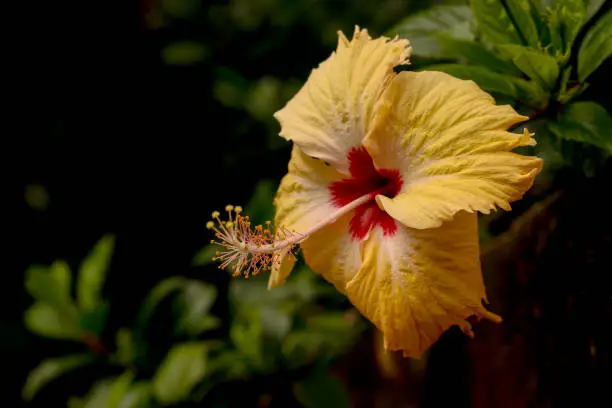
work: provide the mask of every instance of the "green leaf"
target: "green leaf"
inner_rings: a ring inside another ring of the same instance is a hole
[[[200,334],[204,330],[210,328],[211,321],[208,317],[208,313],[214,302],[217,296],[217,291],[215,287],[211,285],[196,281],[189,281],[184,287],[182,292],[176,299],[177,320],[176,330],[177,334],[187,334],[193,336]]]
[[[475,81],[481,88],[489,92],[493,92],[514,97],[518,95],[513,81],[513,77],[491,71],[487,68],[479,66],[468,66],[457,64],[442,64],[433,66],[427,68],[427,70],[441,71],[462,79],[467,79]]]
[[[234,320],[230,329],[230,338],[238,350],[245,356],[249,358],[253,365],[259,368],[263,363],[263,352],[262,343],[263,329],[259,311],[245,308],[241,310],[241,314]]]
[[[308,318],[305,329],[293,330],[287,335],[282,344],[282,352],[286,360],[292,365],[296,365],[305,364],[315,359],[327,356],[335,356],[343,353],[351,347],[355,340],[357,335],[362,328],[358,316],[354,316],[344,313],[325,313],[325,314]]]
[[[349,407],[349,396],[346,388],[342,382],[336,377],[324,372],[318,372],[303,380],[297,383],[294,388],[294,393],[299,402],[306,408],[336,408]]]
[[[575,39],[580,29],[584,23],[586,10],[583,0],[558,0],[552,7],[547,10],[547,16],[550,40],[556,53],[556,56],[564,60],[568,58]]]
[[[51,338],[62,339],[81,340],[84,334],[80,329],[76,315],[66,314],[49,304],[41,302],[37,302],[26,310],[24,318],[26,327],[31,331],[42,336]]]
[[[531,108],[540,110],[544,109],[549,105],[550,93],[542,88],[539,82],[520,78],[513,78],[512,81],[516,88],[518,95],[517,99]]]
[[[82,329],[87,332],[94,333],[92,334],[100,335],[105,327],[110,307],[110,303],[108,301],[104,301],[93,309],[87,312],[85,312],[81,315],[79,324]]]
[[[578,56],[578,76],[580,81],[584,81],[608,58],[612,55],[612,10],[609,10],[603,17],[599,19],[586,35],[581,45]]]
[[[152,394],[151,386],[149,382],[142,381],[132,384],[125,394],[118,408],[147,408],[152,407],[151,400],[151,392]]]
[[[538,28],[533,18],[534,13],[532,0],[505,0],[506,10],[510,19],[515,27],[519,36],[524,43],[533,47],[539,47],[539,39]]]
[[[69,300],[71,304],[72,302],[70,294],[72,281],[72,274],[70,268],[66,262],[61,260],[56,260],[51,266],[50,271],[50,275],[56,284],[55,288],[57,289],[58,295],[60,299]]]
[[[167,296],[173,292],[182,289],[187,284],[188,280],[182,277],[171,277],[160,282],[151,290],[143,302],[138,315],[136,323],[139,328],[143,328],[151,317],[159,303]]]
[[[110,235],[106,235],[98,241],[92,250],[83,261],[80,268],[77,285],[77,298],[80,309],[87,312],[92,310],[101,303],[101,292],[114,248],[114,236]]]
[[[206,374],[206,358],[207,344],[200,342],[178,344],[172,348],[156,372],[152,381],[154,395],[161,404],[167,405],[179,402],[185,400],[189,395],[193,387],[203,379]]]
[[[584,0],[584,2],[586,6],[585,18],[585,22],[589,21],[597,12],[599,10],[606,0]]]
[[[116,355],[117,361],[121,364],[126,366],[131,364],[134,358],[134,347],[132,333],[130,329],[126,328],[122,328],[117,331],[115,340],[116,344]]]
[[[524,42],[514,26],[502,1],[498,0],[470,0],[470,4],[472,8],[477,25],[479,31],[486,40],[493,44],[524,44]]]
[[[275,195],[277,184],[271,180],[262,180],[257,183],[253,194],[245,209],[245,214],[249,215],[254,224],[261,224],[268,220],[274,220],[275,211],[273,201]]]
[[[567,106],[561,117],[557,122],[553,122],[549,124],[549,129],[559,138],[594,146],[604,150],[608,155],[612,154],[612,118],[602,106],[594,102],[576,102]]]
[[[113,379],[105,379],[95,383],[93,387],[89,391],[83,400],[81,407],[84,408],[108,408],[107,404],[113,381]]]
[[[273,307],[263,307],[260,312],[261,321],[263,334],[267,337],[277,340],[282,340],[288,333],[291,327],[292,321],[291,317],[288,313]]]
[[[215,257],[216,253],[220,248],[216,245],[211,244],[206,246],[199,251],[197,253],[194,257],[192,261],[192,266],[203,266],[215,263],[211,258]]]
[[[111,382],[106,403],[106,408],[117,408],[122,406],[122,402],[126,395],[134,378],[134,374],[130,371],[126,371],[121,375]]]
[[[50,382],[58,377],[75,369],[87,365],[93,361],[93,357],[87,353],[80,355],[74,355],[44,360],[35,368],[29,373],[22,391],[22,396],[24,400],[29,401],[37,394],[40,389]]]
[[[64,261],[58,260],[53,263],[50,268],[39,266],[31,266],[26,272],[25,288],[32,297],[36,299],[53,305],[59,308],[64,308],[73,303],[70,297],[71,279],[71,273],[69,267]]]
[[[588,87],[588,83],[584,83],[580,84],[573,81],[570,81],[571,77],[572,67],[568,65],[563,71],[561,77],[560,88],[557,94],[557,100],[560,104],[565,105],[570,101],[578,96]]]
[[[521,74],[519,70],[511,63],[503,60],[499,58],[493,53],[487,49],[482,44],[472,41],[468,41],[454,38],[444,34],[436,35],[438,42],[443,50],[444,54],[448,57],[466,61],[474,65],[481,65],[495,71],[515,76]]]
[[[441,33],[445,33],[449,36],[468,40],[472,40],[473,36],[469,28],[469,23],[472,19],[472,12],[468,6],[462,6],[440,5],[431,7],[426,10],[409,16],[388,31],[388,35],[393,36],[398,35],[409,40],[412,46],[413,54],[424,57],[447,58],[443,50],[438,42],[436,36]]]
[[[249,373],[249,359],[237,350],[224,350],[212,357],[209,362],[208,368],[211,374],[214,373],[224,379],[237,379],[246,377]]]
[[[503,45],[498,47],[500,54],[513,61],[516,66],[531,79],[538,82],[546,89],[551,90],[555,88],[560,72],[557,60],[553,57],[540,51],[522,46],[512,45]]]

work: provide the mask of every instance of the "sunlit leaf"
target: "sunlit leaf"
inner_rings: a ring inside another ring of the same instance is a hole
[[[78,317],[74,314],[68,314],[64,313],[48,303],[37,302],[26,310],[24,317],[26,327],[31,331],[39,335],[50,338],[78,340],[82,339],[84,334],[80,328],[78,322]]]
[[[470,0],[470,4],[472,8],[479,32],[486,40],[493,44],[524,44],[522,39],[508,14],[503,2],[498,0]]]
[[[578,74],[580,81],[584,81],[608,58],[612,55],[612,9],[601,18],[594,25],[587,33],[581,46],[578,56]]]
[[[299,402],[306,408],[336,408],[349,407],[349,396],[345,385],[337,378],[325,372],[315,372],[307,378],[295,384],[294,393]]]
[[[53,380],[62,375],[83,366],[87,365],[93,361],[93,356],[88,354],[73,355],[50,359],[45,360],[41,363],[29,373],[22,391],[22,396],[24,400],[29,401],[37,394],[40,389]]]
[[[602,106],[594,102],[576,102],[567,106],[560,119],[556,122],[551,122],[549,125],[550,130],[558,137],[565,140],[569,140],[595,146],[603,150],[608,154],[612,154],[612,118]]]
[[[98,241],[92,250],[83,261],[80,268],[77,284],[77,299],[79,307],[83,311],[89,311],[93,309],[101,303],[101,293],[114,248],[114,235],[106,235]]]
[[[180,334],[197,335],[208,328],[210,328],[211,320],[205,321],[208,316],[208,313],[215,300],[217,295],[217,291],[215,287],[211,285],[196,281],[188,281],[185,285],[182,291],[176,300],[177,320],[176,332]]]
[[[206,374],[206,358],[207,344],[199,342],[193,342],[180,344],[173,347],[157,370],[152,381],[154,397],[162,404],[167,405],[179,402],[187,398],[193,387],[203,379]]]
[[[457,64],[442,64],[433,66],[426,68],[429,70],[442,71],[459,78],[472,80],[478,84],[483,89],[489,92],[493,92],[514,97],[518,96],[512,77],[507,75],[494,72],[485,67],[477,66],[469,66]]]
[[[546,89],[551,90],[555,88],[560,72],[557,60],[553,57],[541,51],[526,47],[515,45],[503,45],[498,47],[499,52],[514,63],[517,67],[531,79],[538,82]]]
[[[409,40],[412,46],[412,52],[416,55],[426,57],[447,58],[436,37],[439,33],[445,33],[450,37],[468,40],[474,39],[469,24],[473,18],[471,8],[467,6],[438,5],[411,15],[402,20],[398,24],[388,31],[388,35],[393,36],[398,35]]]

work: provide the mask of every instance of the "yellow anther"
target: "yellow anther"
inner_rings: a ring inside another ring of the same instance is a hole
[[[271,223],[272,222],[268,220],[264,223],[267,225],[270,225]]]
[[[212,229],[214,226],[214,222],[212,221],[208,221],[206,224],[206,228],[208,229]]]
[[[214,244],[216,242],[214,240],[210,240],[210,244]]]
[[[234,223],[233,225],[233,222],[229,221],[224,224],[229,228],[233,227]]]
[[[240,214],[243,210],[241,206],[236,206],[235,208],[235,212],[238,214]]]
[[[216,253],[215,253],[217,256],[220,255],[220,251],[216,251]]]
[[[232,205],[227,205],[225,208],[225,210],[229,212],[233,210],[234,208],[234,206]]]
[[[218,218],[220,216],[220,212],[216,211],[213,211],[212,214],[212,218]]]

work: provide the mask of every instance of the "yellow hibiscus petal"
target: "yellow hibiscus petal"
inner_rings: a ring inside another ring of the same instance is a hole
[[[475,314],[501,321],[499,317],[485,310],[482,305],[485,293],[480,266],[476,214],[461,212],[437,229],[420,230],[401,226],[393,237],[384,236],[380,228],[374,229],[364,244],[362,256],[363,262],[360,270],[346,286],[346,293],[353,304],[383,332],[385,347],[391,350],[402,350],[405,356],[420,357],[451,325],[459,325],[467,331],[469,326],[465,319]]]
[[[542,166],[542,159],[510,153],[512,149],[521,146],[534,145],[535,141],[527,131],[523,134],[509,133],[506,129],[529,118],[517,114],[511,106],[496,106],[493,98],[471,81],[460,80],[443,72],[402,72],[395,77],[381,99],[373,128],[363,142],[378,168],[400,169],[404,181],[401,192],[395,198],[377,197],[379,206],[406,225],[415,228],[436,228],[460,210],[487,212],[498,207],[510,209],[509,203],[521,198],[532,185]]]
[[[299,147],[294,145],[287,175],[282,179],[274,201],[276,209],[275,223],[276,227],[283,227],[296,232],[303,231],[332,212],[336,209],[331,202],[328,187],[333,182],[341,179],[342,175],[336,171],[333,167],[326,165],[320,160],[312,158],[303,153]],[[274,287],[284,283],[295,263],[290,257],[283,257],[280,265],[272,269],[268,287]]]
[[[297,258],[291,254],[287,253],[284,253],[278,263],[274,263],[270,271],[270,276],[268,280],[268,289],[272,289],[283,284],[290,274],[297,261]]]
[[[361,263],[361,243],[349,235],[349,223],[353,214],[351,213],[340,218],[336,222],[325,227],[300,244],[304,257],[306,263],[312,270],[321,275],[328,281],[334,285],[339,292],[345,293],[345,287],[347,282],[351,280],[360,269]]]
[[[366,30],[360,30],[357,26],[353,37],[349,42],[340,32],[337,50],[317,68],[313,70],[304,86],[275,116],[281,125],[280,135],[287,140],[292,140],[309,156],[318,158],[329,163],[345,174],[348,172],[347,152],[352,148],[359,146],[370,128],[375,106],[385,88],[394,76],[393,67],[407,62],[411,50],[408,41],[383,37],[372,39]]]

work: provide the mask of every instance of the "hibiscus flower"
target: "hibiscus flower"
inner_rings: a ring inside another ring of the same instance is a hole
[[[486,297],[479,259],[477,212],[488,213],[498,207],[510,211],[510,202],[520,199],[531,186],[542,165],[541,159],[511,152],[515,147],[536,145],[527,129],[523,134],[509,133],[507,129],[528,119],[509,106],[496,106],[494,99],[471,81],[461,80],[440,72],[396,72],[393,68],[407,63],[411,50],[408,40],[370,37],[367,31],[357,28],[350,42],[341,32],[335,53],[314,69],[304,86],[275,116],[281,125],[280,136],[294,143],[287,175],[283,178],[275,198],[277,230],[269,225],[252,228],[240,208],[228,207],[229,220],[223,222],[215,212],[208,226],[216,232],[221,248],[218,258],[224,267],[232,264],[237,274],[257,273],[270,267],[269,287],[283,284],[296,260],[293,252],[299,244],[306,263],[348,297],[354,306],[383,332],[385,348],[402,351],[405,356],[418,357],[449,328],[458,324],[466,334],[473,335],[467,319],[473,315],[500,322],[501,318],[483,307]]]

